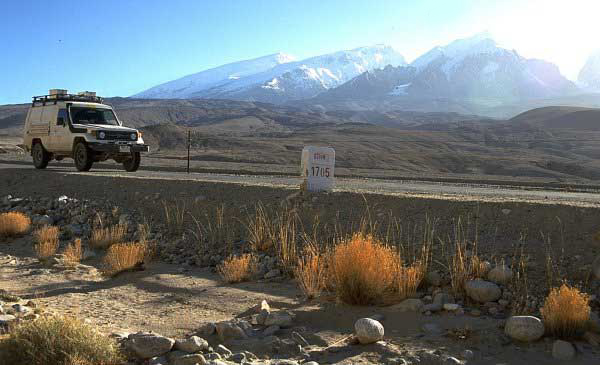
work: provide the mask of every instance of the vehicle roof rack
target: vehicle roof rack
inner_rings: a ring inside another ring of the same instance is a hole
[[[36,106],[36,103],[42,103],[42,105],[51,104],[55,104],[59,101],[77,101],[86,102],[103,103],[103,98],[101,97],[88,95],[74,94],[55,94],[51,95],[33,96],[32,106]]]

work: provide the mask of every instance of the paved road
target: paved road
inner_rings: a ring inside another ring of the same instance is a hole
[[[341,191],[384,194],[391,195],[417,196],[453,200],[500,201],[516,201],[533,202],[547,204],[563,204],[600,207],[600,191],[575,192],[516,186],[499,186],[483,184],[470,184],[460,183],[413,181],[396,181],[372,179],[357,179],[341,178],[336,181],[336,191]],[[97,176],[107,176],[129,178],[180,180],[191,180],[207,182],[215,182],[232,183],[246,185],[294,188],[299,186],[301,179],[297,177],[265,176],[201,173],[194,173],[188,174],[177,172],[153,171],[139,171],[135,173],[129,173],[118,170],[102,168],[97,168],[85,173],[77,172],[71,164],[59,165],[48,166],[49,171],[64,174],[77,174]],[[34,169],[30,164],[14,163],[0,163],[0,170],[13,169]],[[7,171],[0,173],[11,173]]]

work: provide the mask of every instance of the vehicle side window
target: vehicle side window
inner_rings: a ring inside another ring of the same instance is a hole
[[[67,123],[67,109],[59,109],[57,116],[57,119],[56,124],[59,125],[66,125]]]

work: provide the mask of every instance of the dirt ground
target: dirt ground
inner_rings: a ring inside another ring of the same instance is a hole
[[[450,314],[427,316],[410,312],[400,313],[385,307],[356,307],[325,300],[309,302],[302,299],[299,291],[293,282],[274,283],[255,282],[232,285],[222,285],[216,275],[205,269],[192,269],[184,271],[178,266],[159,263],[152,264],[144,271],[123,274],[113,279],[105,279],[96,272],[58,271],[47,270],[32,257],[31,238],[25,237],[2,245],[0,256],[0,287],[44,307],[53,312],[85,318],[105,332],[149,330],[169,336],[180,337],[193,332],[206,322],[230,319],[244,314],[263,299],[267,300],[273,308],[291,310],[296,316],[295,323],[300,326],[310,344],[323,348],[333,345],[333,350],[324,351],[318,362],[322,364],[392,364],[399,358],[431,351],[437,351],[461,359],[464,349],[471,349],[477,355],[468,364],[504,363],[509,364],[556,364],[551,355],[551,340],[529,345],[515,345],[504,337],[501,330],[502,320],[485,317],[457,316]],[[349,346],[344,343],[335,344],[351,333],[356,319],[376,314],[382,315],[386,333],[386,342],[365,346]],[[600,353],[590,351],[572,363],[583,364],[595,364]],[[441,334],[424,332],[422,328],[427,324],[434,324],[441,329]],[[467,337],[463,339],[452,333],[468,333]],[[94,264],[94,258],[84,263]]]
[[[33,256],[31,235],[0,244],[0,287],[26,299],[32,299],[52,311],[85,317],[105,332],[151,330],[164,335],[177,337],[194,332],[203,323],[229,319],[247,314],[254,305],[265,299],[276,309],[288,309],[296,315],[295,325],[301,328],[309,343],[323,350],[315,359],[321,364],[389,364],[429,351],[435,351],[464,360],[463,351],[469,348],[476,356],[468,364],[557,364],[551,355],[552,339],[547,339],[530,345],[514,344],[502,334],[503,320],[486,316],[455,315],[445,312],[428,316],[411,312],[400,313],[385,307],[360,307],[344,305],[330,300],[305,301],[293,281],[275,282],[253,282],[224,286],[212,270],[156,262],[150,263],[144,271],[124,273],[113,279],[105,279],[96,270],[72,271],[49,270],[39,264]],[[592,208],[516,203],[497,204],[478,202],[463,202],[342,193],[320,195],[315,211],[339,212],[342,206],[354,207],[354,212],[341,212],[349,219],[358,212],[363,213],[365,201],[377,212],[392,211],[410,223],[422,221],[426,215],[439,218],[439,232],[452,233],[452,218],[469,213],[474,215],[478,221],[482,249],[510,253],[515,242],[526,227],[531,234],[526,241],[532,253],[543,251],[540,239],[535,236],[542,230],[551,231],[557,241],[568,242],[568,257],[582,256],[573,265],[588,265],[599,249],[592,239],[598,228],[598,209]],[[134,207],[150,214],[159,210],[158,200],[175,198],[190,201],[199,196],[208,197],[201,202],[207,207],[225,203],[235,208],[261,201],[278,203],[293,192],[287,189],[185,181],[167,181],[70,175],[17,169],[0,171],[0,195],[57,197],[64,194],[70,197],[105,200],[122,207]],[[386,333],[385,341],[370,346],[352,346],[340,341],[352,332],[355,319],[381,314]],[[600,353],[584,343],[579,343],[583,350],[572,363],[583,364],[597,364]],[[423,330],[426,324],[435,324],[441,331]],[[87,265],[98,266],[98,257],[82,262]],[[511,210],[509,214],[502,213],[503,208]]]

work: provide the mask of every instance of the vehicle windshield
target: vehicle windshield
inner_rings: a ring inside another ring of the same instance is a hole
[[[116,117],[112,109],[104,108],[78,107],[71,107],[70,110],[72,122],[75,124],[85,124],[108,125],[119,125]]]

